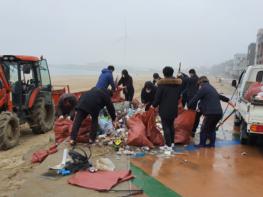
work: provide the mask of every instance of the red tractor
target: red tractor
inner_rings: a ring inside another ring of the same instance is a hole
[[[55,110],[52,95],[52,89],[49,71],[47,61],[41,57],[41,58],[29,56],[23,56],[5,55],[0,57],[0,149],[8,149],[13,147],[18,144],[20,133],[20,124],[28,123],[34,134],[39,134],[52,130],[55,117]]]

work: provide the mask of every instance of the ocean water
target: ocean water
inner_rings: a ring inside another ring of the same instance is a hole
[[[101,69],[98,68],[97,70],[85,68],[75,68],[59,67],[51,67],[49,68],[50,74],[51,76],[72,75],[99,75],[101,73]]]

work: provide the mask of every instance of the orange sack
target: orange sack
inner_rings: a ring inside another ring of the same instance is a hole
[[[184,111],[180,113],[177,117],[174,122],[175,132],[174,143],[181,144],[187,144],[190,142],[190,138],[191,134],[194,124],[195,120],[196,112],[192,110],[184,110]]]
[[[157,128],[156,123],[156,112],[154,108],[150,108],[148,111],[144,112],[143,116],[144,118],[144,123],[146,127],[146,135],[147,137],[154,145],[159,146],[163,146],[164,144],[164,140],[162,135],[159,129]]]
[[[128,134],[128,138],[127,143],[128,145],[141,147],[144,146],[149,146],[147,147],[152,148],[154,147],[152,142],[149,141],[146,136],[146,128],[143,122],[140,114],[136,114],[135,116],[130,117],[127,121],[127,125],[129,129]]]
[[[54,128],[55,138],[56,143],[60,143],[64,141],[66,138],[70,136],[73,124],[74,123],[70,120],[66,119],[57,119],[55,122]],[[88,117],[83,121],[78,133],[77,142],[85,143],[89,141],[89,136],[87,135],[91,130],[92,121],[90,117]]]
[[[69,135],[70,131],[70,129],[72,126],[73,122],[71,120],[65,119],[57,119],[55,122],[54,126],[55,140],[56,143],[60,143],[64,141]]]

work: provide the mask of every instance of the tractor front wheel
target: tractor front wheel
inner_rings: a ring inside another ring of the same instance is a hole
[[[19,140],[20,134],[20,128],[19,121],[16,115],[10,112],[2,112],[0,115],[0,149],[5,150],[9,149],[17,145]]]
[[[55,111],[53,101],[52,104],[47,104],[45,101],[45,97],[40,95],[39,95],[36,100],[35,103],[32,108],[32,115],[30,125],[31,128],[33,133],[38,134],[42,134],[51,130],[52,130],[54,122],[55,116]]]

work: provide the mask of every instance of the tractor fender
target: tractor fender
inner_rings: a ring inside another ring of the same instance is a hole
[[[40,88],[37,88],[33,90],[30,96],[28,103],[28,107],[30,110],[33,106],[38,95],[40,91]]]

